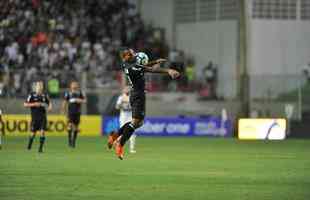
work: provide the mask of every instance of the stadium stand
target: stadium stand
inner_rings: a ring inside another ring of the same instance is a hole
[[[66,87],[71,78],[81,78],[81,72],[87,72],[87,87],[101,87],[114,85],[120,79],[117,66],[117,49],[122,46],[130,46],[147,52],[152,57],[167,56],[167,46],[162,40],[158,40],[153,32],[154,27],[144,24],[136,8],[126,0],[106,0],[102,1],[96,0],[89,1],[77,0],[51,0],[47,1],[35,0],[11,0],[0,2],[0,90],[2,96],[22,96],[30,90],[31,80],[44,77],[46,81],[51,80],[48,84],[49,89],[57,96],[58,88]]]

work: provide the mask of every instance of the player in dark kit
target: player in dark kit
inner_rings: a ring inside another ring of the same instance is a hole
[[[120,56],[122,60],[122,69],[124,72],[130,85],[131,85],[130,98],[129,100],[132,108],[132,121],[125,124],[119,129],[117,133],[111,134],[108,139],[108,147],[111,148],[114,144],[117,157],[122,160],[124,156],[124,146],[131,136],[136,129],[142,126],[145,115],[145,83],[144,72],[156,73],[169,74],[172,78],[176,78],[180,76],[180,74],[178,71],[171,69],[161,68],[157,65],[166,61],[165,59],[159,59],[155,61],[152,61],[144,65],[137,64],[136,59],[136,53],[132,49],[126,48],[120,52]]]
[[[72,81],[70,84],[70,91],[66,92],[65,91],[64,100],[62,106],[62,111],[63,113],[67,113],[68,121],[68,141],[69,147],[75,148],[76,144],[76,140],[78,135],[79,129],[81,110],[81,105],[82,103],[86,103],[86,98],[85,96],[80,89],[79,84],[77,81]]]
[[[24,102],[24,106],[30,108],[31,112],[31,131],[32,133],[29,139],[28,146],[28,150],[32,149],[31,148],[37,132],[39,131],[40,133],[40,140],[39,153],[43,152],[43,147],[45,140],[45,133],[47,126],[47,117],[46,106],[48,111],[51,111],[52,107],[52,105],[48,96],[48,95],[43,93],[43,83],[42,81],[38,81],[36,82],[35,83],[35,92],[30,93],[25,103]]]

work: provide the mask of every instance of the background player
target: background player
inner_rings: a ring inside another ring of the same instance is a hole
[[[116,104],[116,109],[119,109],[120,111],[120,115],[119,119],[120,127],[121,127],[132,120],[132,112],[129,100],[129,88],[127,85],[123,90],[121,95],[119,96],[117,101]],[[129,140],[129,149],[130,153],[136,153],[135,146],[136,134],[132,134]]]
[[[176,78],[180,76],[180,74],[178,71],[171,69],[161,68],[157,65],[166,61],[165,59],[159,59],[155,61],[152,61],[144,65],[137,64],[136,59],[136,55],[133,49],[125,48],[120,52],[120,56],[122,61],[122,68],[126,76],[128,81],[131,86],[130,97],[130,102],[132,109],[132,121],[125,124],[120,128],[118,132],[110,135],[108,141],[108,146],[111,147],[115,142],[115,148],[117,156],[122,160],[124,156],[124,146],[135,130],[136,129],[142,126],[145,115],[145,83],[144,72],[156,73],[169,74],[172,78]]]
[[[48,111],[52,111],[52,105],[48,95],[43,93],[44,86],[43,81],[38,81],[34,83],[35,91],[35,92],[30,93],[25,103],[24,102],[24,106],[30,108],[31,112],[31,135],[29,139],[28,146],[28,150],[32,149],[31,148],[36,135],[36,132],[39,131],[40,133],[40,140],[39,153],[43,152],[43,148],[45,140],[45,133],[47,126],[47,119],[46,106]]]
[[[86,103],[86,98],[82,91],[81,90],[78,82],[73,80],[70,84],[70,90],[66,92],[65,91],[64,100],[62,104],[62,113],[67,114],[68,122],[68,143],[69,147],[75,148],[76,144],[76,141],[79,130],[80,119],[81,113],[81,104]]]

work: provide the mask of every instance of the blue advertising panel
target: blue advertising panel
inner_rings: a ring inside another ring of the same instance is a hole
[[[146,136],[209,136],[232,137],[232,124],[230,120],[223,121],[220,117],[216,116],[209,116],[207,117],[147,117],[144,121],[144,125],[136,130],[136,134]],[[118,130],[119,124],[118,117],[104,117],[102,126],[104,135],[107,134],[114,130]]]

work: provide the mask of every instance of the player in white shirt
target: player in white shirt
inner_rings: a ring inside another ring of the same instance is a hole
[[[132,118],[132,111],[129,100],[129,88],[127,85],[123,90],[121,95],[118,98],[116,104],[116,109],[120,110],[120,118],[119,116],[120,127],[121,127],[128,122],[131,122]],[[129,142],[130,142],[129,146],[129,149],[130,153],[136,153],[135,146],[136,134],[134,134],[130,137]]]

